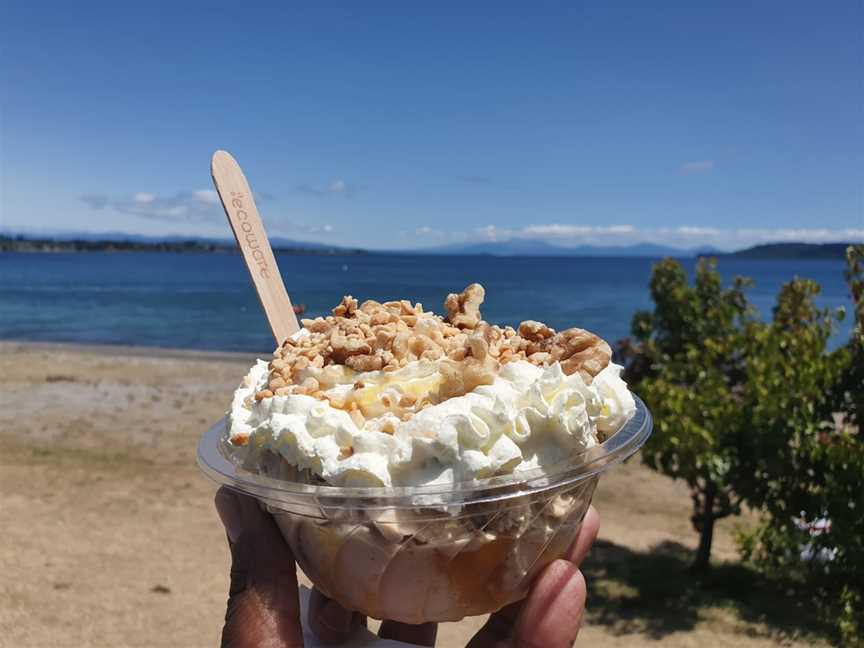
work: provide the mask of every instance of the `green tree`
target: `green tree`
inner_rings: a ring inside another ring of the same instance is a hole
[[[854,328],[849,343],[832,351],[829,346],[837,315],[815,304],[820,289],[817,283],[797,277],[781,288],[770,322],[757,321],[745,295],[747,280],[738,278],[725,289],[713,262],[699,262],[692,286],[679,263],[666,259],[655,266],[651,281],[654,312],[637,312],[633,322],[634,341],[622,345],[628,380],[656,415],[655,431],[642,456],[651,468],[689,483],[694,503],[693,523],[701,538],[694,565],[700,570],[708,566],[714,521],[738,511],[742,500],[763,512],[762,524],[740,538],[744,555],[765,572],[792,586],[796,583],[837,625],[839,635],[848,645],[862,645],[864,610],[864,439],[860,430],[864,421],[864,245],[848,249],[846,275],[855,308]]]
[[[737,277],[729,288],[724,288],[714,260],[699,260],[692,286],[682,266],[672,259],[665,259],[654,267],[650,287],[655,307],[653,312],[638,312],[633,319],[634,342],[625,342],[622,349],[627,366],[627,380],[645,401],[655,416],[655,430],[643,452],[643,461],[651,468],[688,484],[693,502],[692,524],[701,537],[693,566],[698,571],[704,571],[709,564],[715,521],[740,511],[741,496],[737,484],[741,478],[741,442],[749,432],[742,414],[741,403],[746,372],[745,342],[749,329],[755,325],[754,312],[745,295],[749,280]]]
[[[864,390],[864,246],[849,248],[847,276],[855,309],[855,324],[848,344],[830,353],[827,346],[833,323],[829,312],[817,308],[813,301],[819,289],[811,282],[795,280],[781,291],[772,324],[753,337],[749,351],[746,414],[759,434],[752,437],[749,464],[757,477],[746,491],[747,500],[765,512],[761,526],[741,538],[744,555],[769,574],[802,584],[827,615],[836,620],[844,644],[859,645],[863,642],[861,620],[864,616],[864,441],[861,436]]]

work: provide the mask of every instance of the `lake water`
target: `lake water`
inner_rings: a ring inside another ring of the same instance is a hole
[[[227,254],[117,253],[25,254],[0,254],[0,339],[140,345],[194,349],[269,352],[274,344],[240,256]],[[382,301],[406,297],[440,313],[445,295],[476,281],[488,290],[482,314],[490,322],[514,325],[525,319],[539,319],[556,328],[585,327],[612,342],[628,335],[633,311],[651,307],[648,285],[654,258],[518,258],[385,255],[311,256],[282,255],[277,258],[293,303],[307,305],[306,318],[329,311],[345,294]],[[843,277],[843,261],[763,261],[722,259],[719,268],[726,279],[743,274],[756,280],[749,297],[764,315],[769,315],[779,287],[796,275],[813,279],[822,285],[821,305],[851,307]],[[835,337],[835,343],[847,338],[851,325],[848,317]],[[681,261],[690,272],[696,260],[686,259]]]

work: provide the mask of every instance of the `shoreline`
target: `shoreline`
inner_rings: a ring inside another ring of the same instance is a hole
[[[36,341],[9,339],[0,338],[0,350],[13,353],[42,352],[46,353],[69,352],[105,356],[122,356],[161,359],[183,359],[214,362],[248,362],[250,366],[256,359],[271,357],[272,351],[251,352],[189,349],[141,345],[121,345],[109,343],[95,343]]]
[[[621,256],[625,257],[660,258],[669,256],[677,258],[695,258],[710,257],[770,260],[844,260],[846,248],[863,242],[839,241],[821,243],[787,242],[762,243],[736,250],[686,248],[650,243],[638,243],[617,247],[587,245],[571,248],[545,244],[538,249],[528,252],[513,250],[509,239],[493,245],[481,244],[457,246],[455,250],[445,246],[404,250],[373,250],[310,242],[284,240],[274,236],[272,243],[274,253],[301,256],[328,256],[377,254],[466,256],[485,255],[505,257],[515,256],[600,258]],[[77,238],[73,235],[55,237],[0,234],[0,253],[100,253],[146,252],[192,254],[239,254],[238,247],[229,239],[211,239],[192,236],[163,238],[132,235],[128,238]]]

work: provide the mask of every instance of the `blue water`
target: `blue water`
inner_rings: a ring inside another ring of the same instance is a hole
[[[0,254],[0,339],[122,344],[200,349],[266,352],[273,348],[272,338],[239,255],[224,254],[116,253],[74,254]],[[482,312],[489,322],[514,325],[525,319],[539,319],[558,329],[576,325],[593,331],[612,342],[628,335],[633,311],[652,306],[647,288],[653,259],[613,258],[527,258],[398,256],[392,255],[309,256],[278,256],[286,286],[295,304],[305,303],[308,317],[326,312],[345,294],[380,300],[407,298],[440,312],[445,295],[475,281],[485,285],[488,297]],[[748,295],[763,314],[769,315],[779,287],[796,275],[816,280],[822,285],[821,305],[850,307],[841,261],[760,261],[723,259],[719,267],[725,278],[746,274],[757,282]],[[848,318],[835,337],[835,344],[848,336],[850,325]],[[695,260],[682,260],[687,269],[692,270]]]

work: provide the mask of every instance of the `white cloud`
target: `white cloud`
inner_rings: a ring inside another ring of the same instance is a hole
[[[721,230],[712,227],[690,226],[678,226],[680,227],[670,229],[662,228],[657,230],[658,232],[666,234],[675,234],[687,237],[697,237],[716,236],[720,234]]]
[[[551,224],[546,225],[537,225],[525,227],[522,231],[523,235],[531,236],[535,235],[540,237],[549,236],[559,236],[568,237],[585,235],[591,233],[594,228],[589,226]]]
[[[200,192],[183,192],[170,196],[160,196],[150,193],[140,192],[127,196],[87,195],[80,198],[95,210],[107,209],[151,220],[196,222],[215,220],[221,216],[221,210],[217,209],[214,204],[199,197]]]
[[[812,242],[855,241],[864,239],[864,229],[847,228],[834,230],[825,228],[810,229],[802,228],[756,229],[743,228],[735,230],[735,236],[746,240],[765,241],[781,241]]]
[[[186,216],[189,212],[189,208],[185,205],[178,205],[171,207],[166,207],[158,209],[153,212],[154,214],[171,218]]]
[[[424,225],[414,230],[414,234],[419,237],[430,238],[436,238],[440,239],[450,237],[451,233],[443,230],[434,228],[427,225]]]
[[[324,185],[320,186],[309,184],[302,184],[297,188],[302,192],[322,197],[333,196],[344,196],[349,197],[353,195],[353,188],[349,186],[345,180],[337,178],[330,181]]]
[[[121,195],[91,194],[80,196],[80,200],[95,210],[103,210],[125,214],[150,221],[169,224],[156,226],[163,231],[181,228],[196,235],[220,234],[228,238],[230,233],[218,195],[213,189],[200,189],[163,196],[141,192]],[[265,216],[268,232],[271,237],[302,238],[333,240],[336,227],[320,218],[310,223],[296,221],[290,218],[280,209],[267,209]],[[271,194],[254,192],[254,199],[259,206],[275,200]]]
[[[714,160],[703,160],[699,161],[689,161],[684,163],[680,168],[680,172],[685,175],[705,173],[711,172],[715,166]]]
[[[509,229],[505,229],[499,228],[494,225],[487,225],[487,226],[475,229],[474,234],[482,240],[487,241],[494,242],[508,239],[518,237],[519,232]]]
[[[594,226],[550,224],[548,225],[537,225],[524,227],[520,232],[523,237],[559,237],[566,238],[581,237],[589,235],[615,235],[628,234],[634,232],[635,228],[631,225]]]
[[[203,189],[192,192],[195,199],[203,203],[215,205],[218,205],[220,201],[217,192],[212,189]]]
[[[631,225],[614,225],[606,228],[606,231],[610,234],[623,234],[635,232],[635,228]]]

